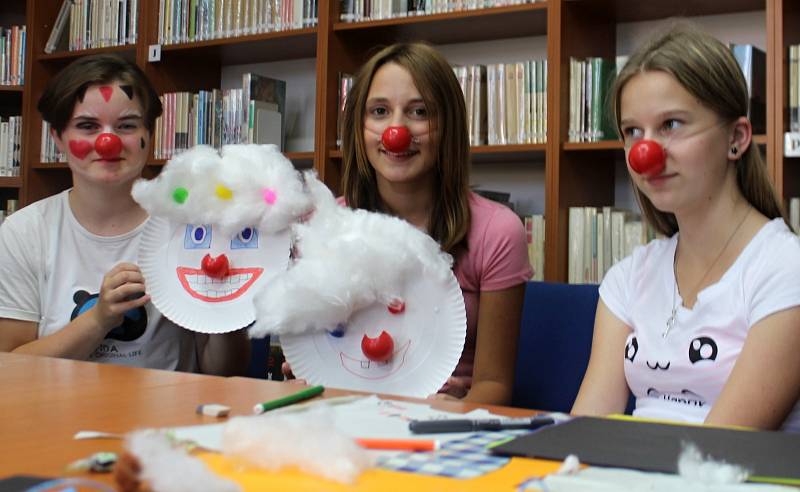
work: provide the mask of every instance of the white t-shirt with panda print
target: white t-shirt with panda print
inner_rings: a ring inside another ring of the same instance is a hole
[[[600,287],[600,296],[612,313],[632,329],[626,341],[624,367],[627,382],[636,399],[635,416],[694,422],[702,422],[717,399],[740,353],[750,328],[764,318],[776,312],[800,305],[800,240],[779,217],[764,225],[721,279],[698,293],[696,302],[691,310],[684,307],[680,295],[676,292],[673,262],[678,236],[654,241],[637,249],[608,272]],[[783,429],[800,433],[800,401],[783,424]],[[664,337],[673,306],[678,306],[675,324]]]
[[[38,337],[42,338],[64,328],[73,318],[94,306],[104,274],[120,262],[137,263],[139,244],[146,222],[126,234],[111,237],[95,236],[78,223],[69,205],[67,191],[34,203],[9,216],[0,228],[0,318],[38,322]],[[132,366],[185,371],[196,371],[198,367],[194,334],[171,323],[149,302],[145,307],[127,311],[122,324],[112,329],[87,360]]]

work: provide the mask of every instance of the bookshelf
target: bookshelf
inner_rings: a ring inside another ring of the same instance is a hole
[[[0,117],[5,119],[13,115],[23,115],[23,101],[27,94],[24,85],[0,85]],[[0,26],[7,27],[14,25],[26,25],[26,0],[5,0],[0,6]],[[5,210],[8,200],[21,200],[23,193],[23,175],[26,167],[22,165],[19,176],[0,176],[0,210]],[[29,50],[25,51],[26,63],[30,61]],[[25,123],[23,118],[23,133]],[[24,163],[24,153],[21,158]]]
[[[568,208],[572,206],[599,206],[615,204],[615,188],[621,180],[623,152],[620,142],[569,143],[567,136],[569,121],[569,57],[615,57],[618,53],[620,24],[665,20],[679,15],[688,17],[754,13],[758,19],[766,18],[767,86],[767,133],[754,138],[765,153],[771,177],[784,197],[800,196],[800,159],[783,159],[783,133],[787,127],[787,45],[800,42],[800,7],[795,0],[673,0],[666,2],[619,0],[557,0],[447,13],[347,23],[339,21],[340,1],[320,0],[317,27],[161,46],[161,61],[148,62],[148,47],[158,43],[159,0],[139,0],[139,36],[136,45],[44,54],[44,47],[62,1],[6,0],[0,8],[0,22],[9,4],[26,19],[29,33],[26,87],[0,89],[0,104],[17,97],[24,117],[23,172],[19,179],[0,179],[0,198],[12,194],[26,204],[53,194],[71,185],[66,165],[39,163],[41,119],[34,107],[47,79],[79,55],[112,51],[137,62],[149,76],[159,92],[190,91],[220,87],[223,66],[313,59],[314,94],[308,94],[315,99],[313,149],[287,153],[299,168],[313,167],[334,192],[339,190],[341,174],[341,153],[336,147],[338,73],[352,73],[381,45],[403,40],[425,40],[440,46],[528,37],[546,37],[547,77],[547,144],[473,147],[473,163],[484,168],[500,163],[526,168],[543,167],[543,183],[531,182],[531,186],[543,186],[546,221],[545,278],[551,281],[567,281]],[[164,162],[152,159],[146,174],[156,174]]]

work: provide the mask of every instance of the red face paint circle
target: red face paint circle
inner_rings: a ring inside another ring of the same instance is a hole
[[[216,278],[219,279],[228,276],[230,268],[229,261],[226,255],[222,254],[216,257],[212,257],[210,254],[206,254],[201,261],[201,268],[205,274],[212,278]]]
[[[412,140],[412,136],[409,130],[406,126],[394,126],[386,128],[382,135],[381,140],[385,149],[395,153],[406,151],[410,145]]]
[[[663,148],[658,142],[651,140],[640,140],[633,145],[629,152],[628,159],[630,166],[636,173],[648,176],[654,176],[662,173],[665,167],[666,154]]]
[[[369,360],[377,362],[382,362],[391,358],[394,348],[394,342],[391,336],[386,331],[382,331],[380,335],[375,338],[371,338],[364,334],[361,343],[361,348],[363,353]]]
[[[98,136],[95,142],[95,149],[100,156],[105,159],[113,159],[119,157],[122,149],[122,141],[117,135],[110,133],[103,133]]]

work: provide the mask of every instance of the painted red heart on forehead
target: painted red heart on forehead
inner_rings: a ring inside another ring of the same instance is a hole
[[[79,159],[83,159],[91,152],[93,148],[93,144],[87,141],[83,140],[70,140],[68,144],[70,151],[73,155]]]

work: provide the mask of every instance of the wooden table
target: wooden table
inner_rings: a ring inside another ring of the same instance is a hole
[[[297,392],[299,386],[293,384],[238,377],[231,378],[127,367],[44,357],[0,353],[0,443],[0,478],[16,474],[29,474],[54,477],[64,475],[64,466],[99,451],[120,451],[120,440],[99,440],[77,441],[72,438],[78,430],[95,430],[118,433],[124,433],[140,428],[189,425],[219,422],[216,418],[197,415],[195,411],[198,405],[206,403],[224,403],[232,408],[231,415],[251,415],[253,404]],[[435,401],[432,406],[441,410],[463,412],[475,409],[478,405],[447,401]],[[512,416],[530,415],[533,411],[493,406],[480,406],[494,413]],[[327,388],[323,396],[329,397],[352,393]],[[92,475],[96,479],[111,483],[110,476]]]

